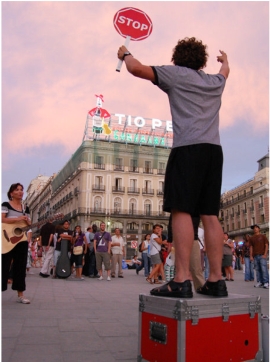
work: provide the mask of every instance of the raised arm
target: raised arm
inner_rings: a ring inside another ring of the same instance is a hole
[[[228,61],[227,56],[227,54],[223,51],[220,50],[221,55],[219,56],[217,56],[217,61],[222,63],[222,65],[219,71],[219,74],[221,74],[227,79],[229,75],[230,70]]]
[[[125,46],[121,46],[118,51],[118,58],[123,61],[123,56],[128,72],[129,72],[136,77],[137,77],[148,80],[153,81],[155,80],[155,77],[153,69],[149,66],[144,65],[142,64],[130,54],[125,56],[124,58],[124,54],[129,51],[127,49]]]

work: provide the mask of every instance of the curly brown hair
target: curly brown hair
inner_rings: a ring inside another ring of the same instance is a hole
[[[202,44],[202,40],[198,40],[194,37],[190,38],[187,37],[179,41],[173,50],[173,53],[171,61],[176,65],[186,67],[196,70],[203,69],[206,65],[208,57],[208,53],[206,51],[207,45]]]

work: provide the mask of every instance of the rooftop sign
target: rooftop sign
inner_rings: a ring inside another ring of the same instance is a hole
[[[147,118],[140,116],[135,116],[123,114],[122,113],[110,114],[106,109],[102,108],[103,96],[101,95],[96,95],[97,99],[97,107],[88,111],[84,136],[84,140],[101,140],[111,142],[119,142],[129,144],[137,144],[157,147],[156,146],[171,148],[173,135],[172,125],[172,121],[168,120],[161,120],[157,118]]]

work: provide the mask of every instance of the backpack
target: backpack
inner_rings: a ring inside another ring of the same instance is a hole
[[[141,242],[139,246],[139,252],[142,252],[142,246],[143,242]]]

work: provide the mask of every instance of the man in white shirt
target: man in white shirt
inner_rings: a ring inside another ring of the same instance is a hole
[[[115,278],[115,276],[116,266],[118,262],[118,277],[120,278],[124,278],[122,268],[122,263],[123,257],[125,254],[124,248],[125,244],[124,240],[121,235],[120,230],[119,228],[115,228],[115,235],[112,236],[111,248],[112,256],[111,277]]]

